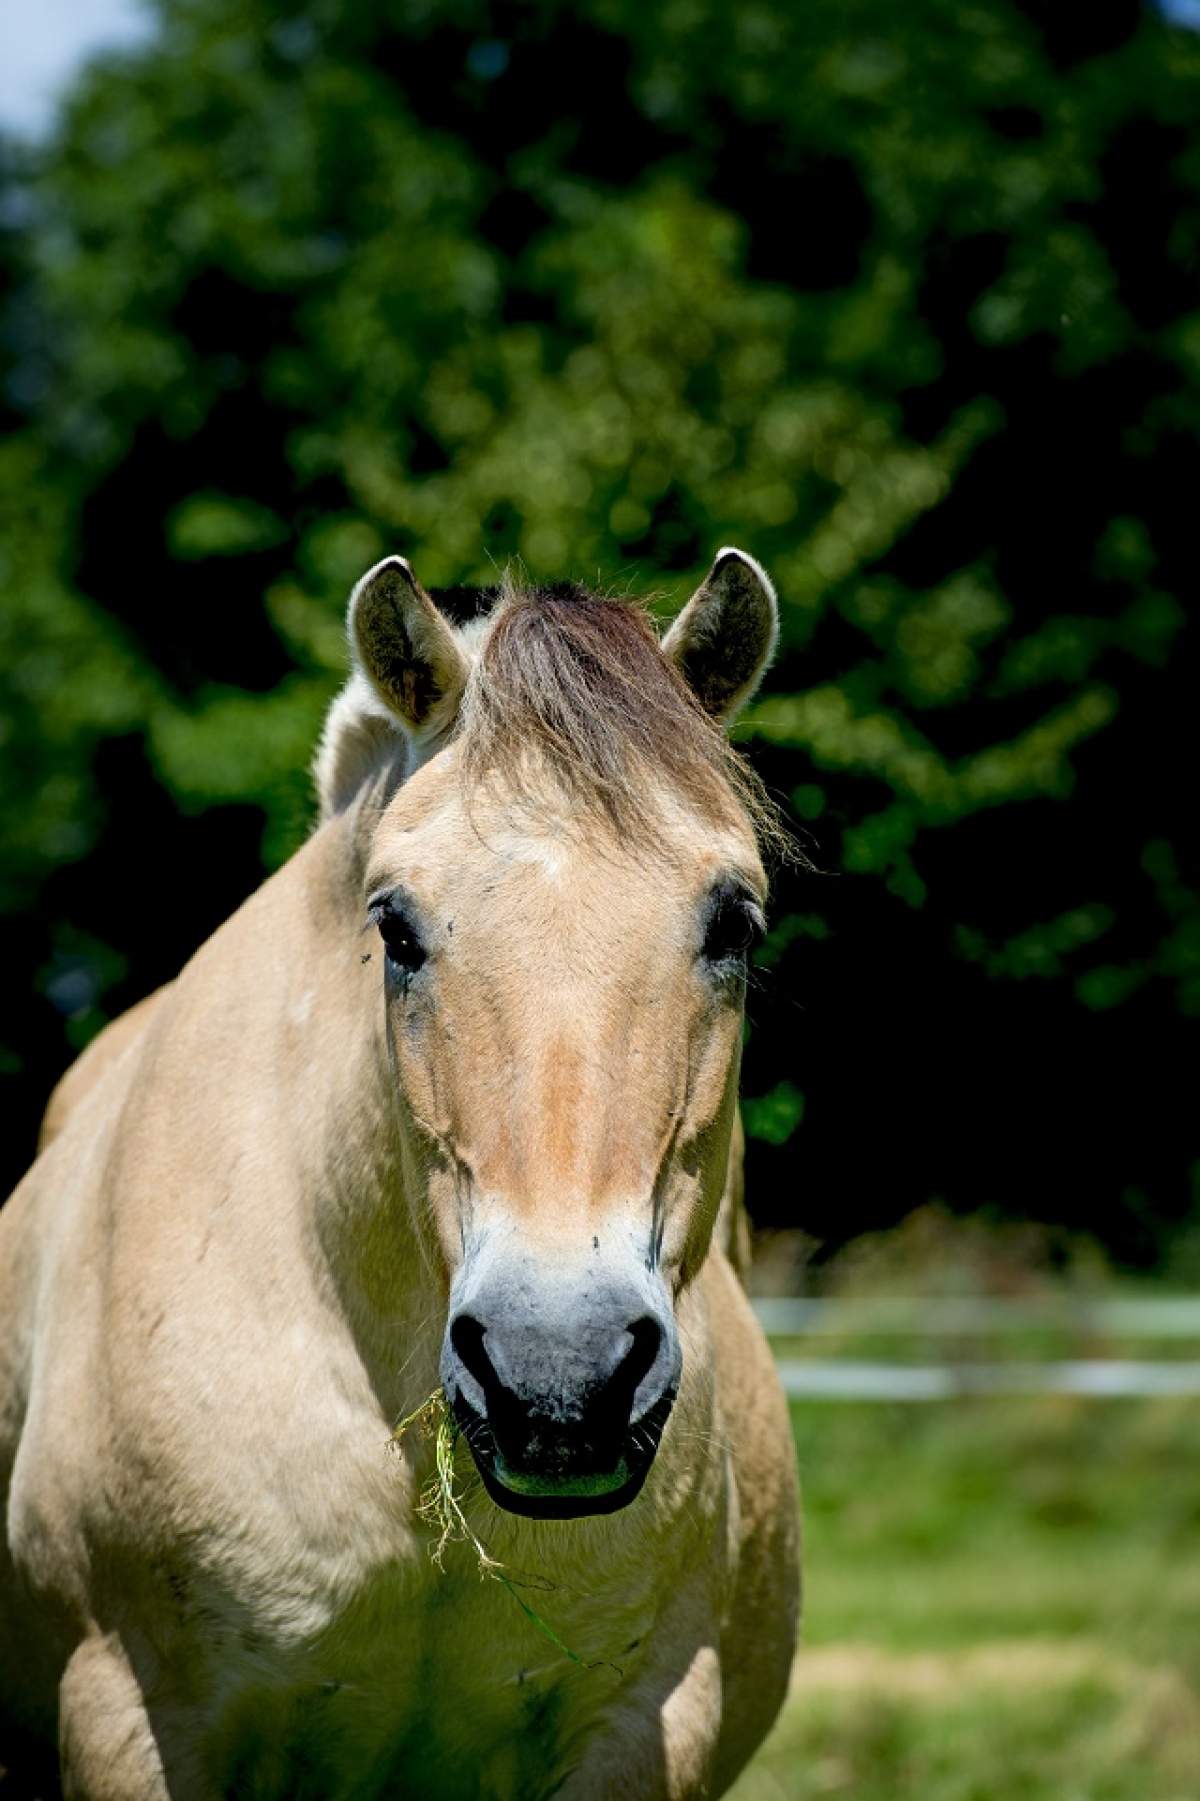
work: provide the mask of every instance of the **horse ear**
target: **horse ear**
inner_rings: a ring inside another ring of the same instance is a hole
[[[708,576],[672,624],[663,642],[664,654],[674,662],[707,713],[729,725],[755,692],[778,641],[778,612],[774,587],[758,561],[739,549],[726,547],[719,550]]]
[[[357,665],[384,706],[416,741],[429,741],[454,721],[470,667],[450,625],[419,583],[406,559],[391,555],[367,572],[352,593],[348,617],[349,633]]]

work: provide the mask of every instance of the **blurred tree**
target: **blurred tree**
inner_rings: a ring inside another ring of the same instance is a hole
[[[1200,475],[1200,43],[1134,3],[1068,10],[1029,0],[753,4],[753,0],[541,0],[536,7],[471,0],[159,0],[158,41],[83,78],[46,152],[10,157],[4,176],[4,401],[13,429],[0,457],[8,851],[4,947],[32,979],[3,1024],[15,1174],[28,1152],[42,1095],[72,1046],[176,966],[308,826],[307,757],[342,658],[340,615],[350,581],[386,548],[404,548],[429,584],[479,580],[516,555],[536,574],[661,587],[677,601],[718,543],[745,542],[777,574],[786,612],[781,660],[744,729],[762,769],[809,825],[823,876],[783,875],[747,1048],[752,1200],[760,1217],[836,1240],[933,1196],[1091,1227],[1123,1256],[1149,1258],[1187,1208],[1199,1151],[1189,1106],[1200,999],[1189,671],[1190,515],[1181,501]]]

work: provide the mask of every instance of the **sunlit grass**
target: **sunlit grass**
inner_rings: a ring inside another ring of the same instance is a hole
[[[908,1406],[803,1404],[792,1410],[805,1494],[807,1590],[805,1638],[789,1703],[774,1735],[734,1791],[737,1801],[798,1801],[827,1796],[863,1801],[1196,1801],[1200,1781],[1200,1402],[1111,1402],[1041,1398]]]

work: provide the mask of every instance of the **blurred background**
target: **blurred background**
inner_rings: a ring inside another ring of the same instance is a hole
[[[890,1801],[1195,1801],[1200,1785],[1200,1403],[1185,1393],[1200,1350],[1196,1312],[1119,1309],[1200,1286],[1200,1147],[1195,1104],[1200,996],[1193,532],[1200,485],[1200,4],[1015,0],[662,0],[157,0],[48,0],[5,13],[0,51],[0,693],[5,1187],[24,1169],[50,1084],[103,1023],[165,979],[309,829],[311,746],[343,665],[342,612],[352,580],[388,550],[410,555],[426,585],[489,580],[505,561],[683,602],[720,543],[743,544],[772,570],[784,605],[781,656],[739,735],[795,821],[816,872],[778,871],[771,933],[750,998],[744,1081],[750,1209],[764,1234],[760,1289],[830,1302],[834,1313],[776,1316],[784,1359],[945,1370],[984,1355],[1028,1390],[1030,1364],[1176,1362],[1176,1394],[1103,1400],[1046,1376],[1044,1393],[933,1396],[818,1398],[796,1377],[796,1437],[809,1501],[809,1651],[787,1721],[738,1794]],[[1019,1313],[871,1312],[896,1296],[1011,1300]]]

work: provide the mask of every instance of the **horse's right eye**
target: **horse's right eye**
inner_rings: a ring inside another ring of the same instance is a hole
[[[410,976],[416,973],[427,960],[427,953],[415,923],[402,903],[393,897],[384,900],[374,909],[376,925],[384,944],[388,962],[403,975]]]

